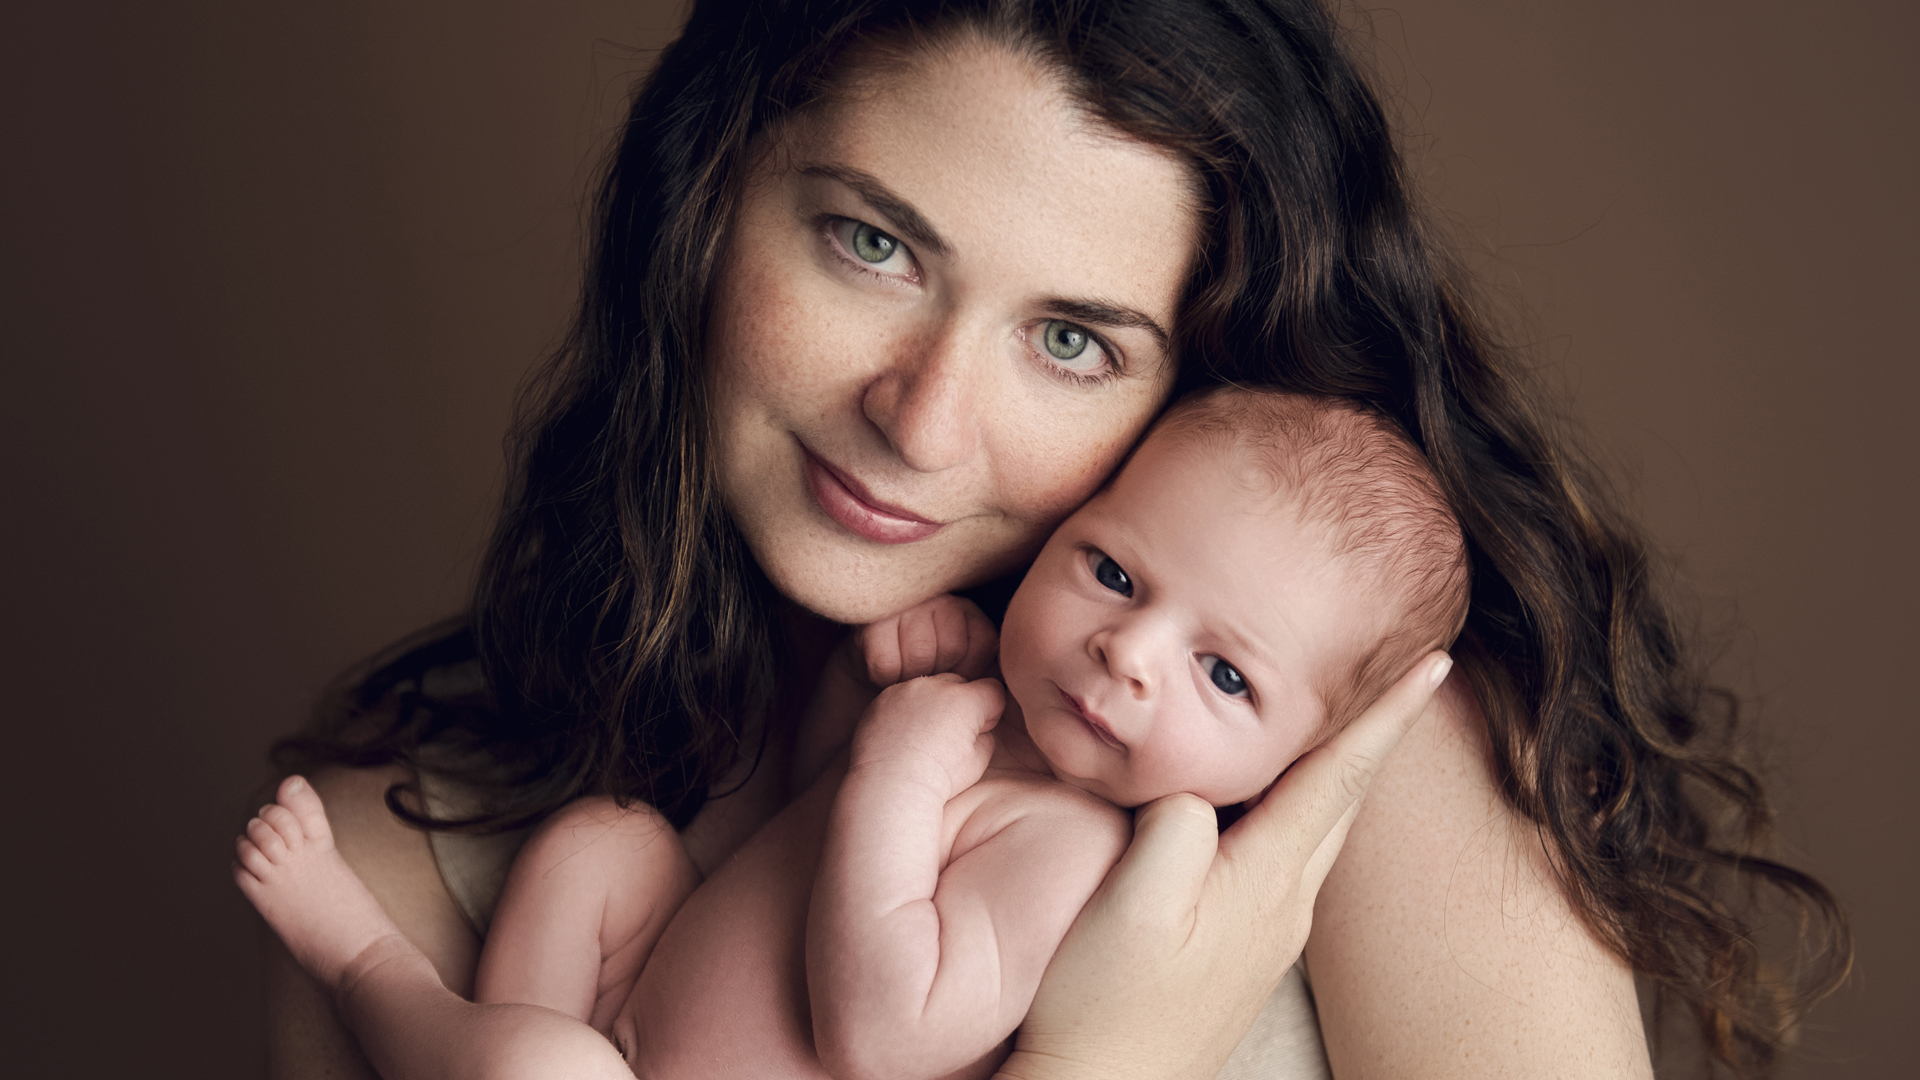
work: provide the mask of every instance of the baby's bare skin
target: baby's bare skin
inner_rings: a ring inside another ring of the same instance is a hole
[[[807,1077],[990,1076],[1074,916],[1125,848],[1131,829],[1124,811],[1050,776],[1017,719],[993,731],[1007,702],[999,683],[951,674],[902,682],[875,699],[851,747],[843,747],[806,791],[702,883],[665,823],[644,806],[621,810],[606,799],[581,800],[542,825],[513,868],[483,956],[476,1003],[447,991],[331,848],[323,811],[310,787],[292,777],[242,841],[241,886],[307,969],[334,993],[377,1068],[391,1080],[446,1076]],[[908,675],[923,664],[982,666],[982,655],[956,659],[950,643],[961,602],[948,597],[933,604],[948,630],[949,650],[901,660],[889,641],[864,649],[868,671]],[[835,664],[823,699],[862,700],[846,665]],[[969,610],[978,654],[992,656],[991,627]],[[848,725],[816,716],[815,742]],[[813,1005],[808,974],[826,990]],[[816,889],[816,866],[832,884]]]
[[[995,741],[946,779],[958,792],[925,783],[912,794],[895,786],[920,784],[874,735],[935,714],[969,744],[998,685],[948,676],[903,684],[877,701],[852,749],[696,892],[663,936],[614,1032],[615,1042],[632,1048],[636,1075],[647,1077],[825,1077],[991,1075],[1071,920],[1125,848],[1131,825],[1118,808],[1032,769],[1024,755]],[[862,845],[861,823],[888,833],[898,844]]]
[[[1109,486],[1055,531],[1011,602],[1004,655],[994,629],[972,604],[946,595],[864,628],[830,665],[794,748],[794,800],[704,881],[666,822],[650,809],[582,799],[543,825],[514,866],[481,960],[476,1003],[449,992],[332,851],[317,796],[293,779],[241,842],[240,884],[304,966],[334,992],[373,1063],[388,1080],[439,1077],[823,1078],[862,1080],[986,1076],[999,1064],[1059,943],[1131,838],[1126,806],[1185,790],[1222,804],[1255,798],[1321,732],[1328,713],[1319,688],[1339,682],[1386,627],[1378,597],[1329,546],[1326,530],[1286,500],[1251,499],[1235,447],[1169,440],[1153,434]],[[1018,701],[985,674],[997,656]]]
[[[236,882],[304,968],[334,996],[340,1014],[382,1076],[399,1080],[509,1076],[566,1076],[597,1080],[618,1080],[632,1075],[608,1042],[578,1019],[536,1005],[470,1003],[445,987],[424,954],[409,942],[337,852],[321,801],[310,785],[297,775],[281,783],[276,803],[262,809],[237,844]]]

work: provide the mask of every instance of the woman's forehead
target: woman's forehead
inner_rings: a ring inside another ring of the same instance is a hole
[[[1001,47],[972,45],[925,54],[916,65],[891,64],[884,78],[854,78],[851,88],[794,121],[780,136],[777,168],[816,174],[837,171],[865,175],[915,210],[964,261],[994,250],[1007,257],[1008,268],[1074,269],[1091,285],[1167,294],[1156,315],[1167,317],[1192,254],[1199,219],[1189,206],[1190,171],[1171,153],[1122,136],[1088,117],[1055,78],[1032,61]]]

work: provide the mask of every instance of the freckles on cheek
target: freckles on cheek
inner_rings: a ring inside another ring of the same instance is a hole
[[[1018,454],[1019,468],[1003,470],[1004,490],[1018,493],[1019,505],[1030,509],[1027,518],[1049,529],[1091,497],[1117,468],[1153,418],[1165,395],[1163,385],[1125,385],[1116,395],[1066,411],[1048,403],[1029,402],[1024,411],[1030,419],[1023,423],[1028,437]]]
[[[863,381],[863,377],[874,365],[874,354],[883,345],[879,329],[869,320],[835,306],[829,297],[813,298],[803,295],[782,297],[750,313],[747,333],[751,338],[757,378],[790,400],[803,398],[825,404],[822,394],[844,390]]]
[[[1048,533],[1094,494],[1123,457],[1131,440],[1101,440],[1090,436],[1030,447],[1015,468],[1001,470],[1000,482],[1007,508],[1020,521]]]

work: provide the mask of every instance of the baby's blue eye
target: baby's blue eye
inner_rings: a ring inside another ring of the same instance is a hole
[[[1209,666],[1209,676],[1214,686],[1230,696],[1245,696],[1249,691],[1244,677],[1230,664],[1218,657],[1208,657],[1205,661]]]
[[[1111,590],[1126,596],[1131,596],[1133,589],[1130,578],[1118,564],[1104,553],[1093,552],[1090,557],[1095,578],[1101,584]]]

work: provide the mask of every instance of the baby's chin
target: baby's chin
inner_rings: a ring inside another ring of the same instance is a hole
[[[1124,809],[1134,809],[1170,795],[1183,793],[1196,795],[1206,801],[1218,811],[1233,809],[1237,817],[1243,804],[1256,797],[1269,786],[1264,784],[1239,794],[1237,789],[1215,788],[1204,785],[1164,788],[1117,788],[1102,778],[1077,777],[1066,773],[1056,767],[1052,770],[1057,779],[1082,789]]]
[[[1048,733],[1035,738],[1029,735],[1033,747],[1055,779],[1081,789],[1119,807],[1130,810],[1176,793],[1193,793],[1218,809],[1237,806],[1253,798],[1271,785],[1271,779],[1253,785],[1204,783],[1192,778],[1178,778],[1147,786],[1131,783],[1131,778],[1123,775],[1079,775],[1061,766],[1062,757],[1047,750]],[[1021,698],[1028,687],[1020,669],[1002,672],[1009,691],[1009,713],[1024,729],[1027,712]],[[1072,760],[1072,749],[1066,749],[1064,760]]]

